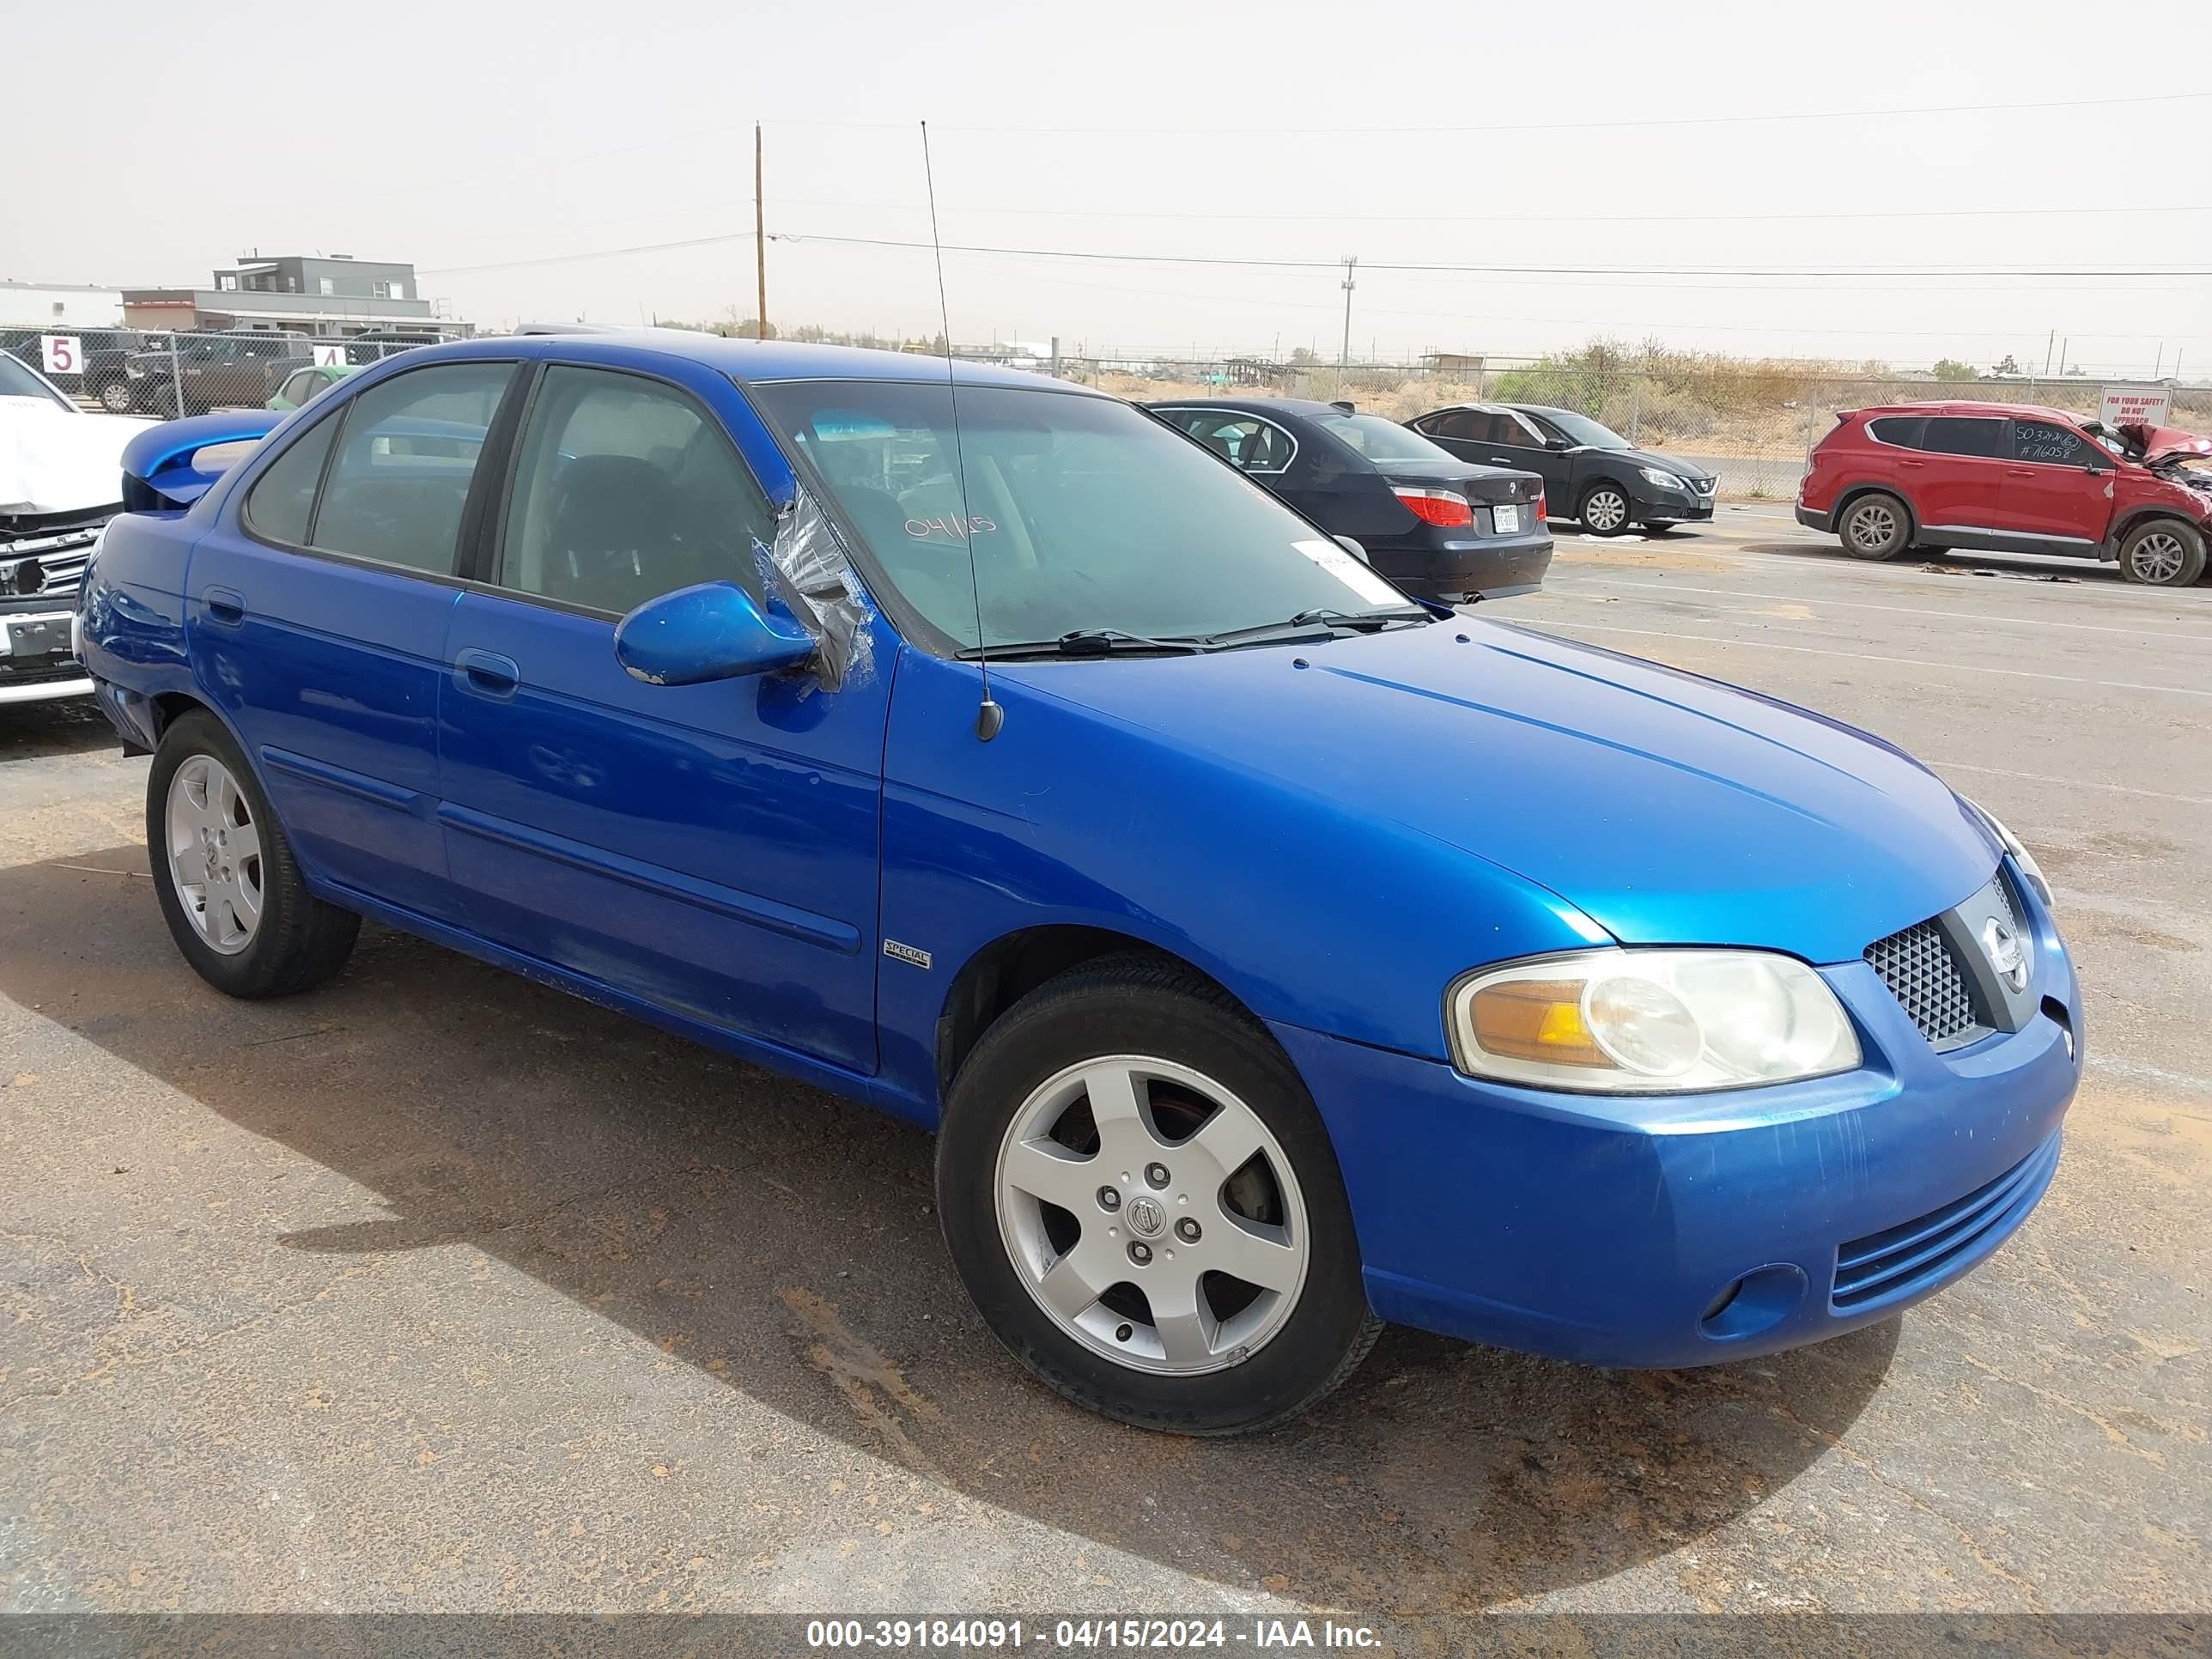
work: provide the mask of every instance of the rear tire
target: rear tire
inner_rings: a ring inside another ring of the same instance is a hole
[[[316,898],[305,885],[291,848],[250,767],[222,722],[204,711],[182,714],[164,731],[149,774],[146,836],[158,901],[179,951],[205,981],[228,995],[246,1000],[281,996],[305,990],[337,972],[355,945],[361,918]]]
[[[1585,491],[1578,504],[1577,517],[1585,532],[1602,537],[1618,536],[1630,530],[1633,505],[1624,486],[1611,481],[1600,481]]]
[[[1910,511],[1899,497],[1877,490],[1854,499],[1838,522],[1837,532],[1843,548],[1855,557],[1875,562],[1889,560],[1903,553],[1912,544],[1912,524]]]
[[[132,407],[131,392],[127,380],[118,378],[111,378],[101,384],[98,391],[98,400],[106,411],[118,414],[129,414]]]
[[[2184,586],[2194,584],[2204,575],[2208,553],[2202,532],[2180,520],[2156,519],[2136,526],[2124,537],[2117,559],[2123,574],[2130,582],[2158,586]]]
[[[1216,988],[1171,963],[1121,955],[1081,966],[1038,988],[991,1025],[964,1061],[948,1096],[936,1163],[944,1237],[965,1285],[994,1334],[1036,1376],[1076,1403],[1133,1425],[1198,1436],[1257,1430],[1312,1407],[1361,1363],[1381,1328],[1366,1300],[1348,1199],[1328,1136],[1300,1078],[1267,1033]]]

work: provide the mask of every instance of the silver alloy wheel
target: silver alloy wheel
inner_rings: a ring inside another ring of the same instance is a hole
[[[1854,546],[1865,552],[1880,552],[1891,544],[1898,530],[1896,517],[1890,508],[1878,501],[1870,501],[1853,509],[1847,524],[1848,533]]]
[[[2185,552],[2178,537],[2166,531],[2151,531],[2137,540],[2129,555],[2130,572],[2140,583],[2160,585],[2172,582],[2183,568]]]
[[[249,805],[235,779],[220,760],[202,752],[187,757],[171,778],[165,808],[167,873],[182,908],[203,939],[219,954],[235,955],[249,947],[258,930],[264,903],[264,863],[260,838]]]
[[[1592,493],[1584,502],[1583,516],[1586,528],[1598,532],[1609,532],[1622,527],[1629,516],[1629,505],[1625,496],[1613,489],[1601,489]]]
[[[1257,1114],[1220,1084],[1177,1063],[1146,1056],[1113,1054],[1073,1065],[1038,1086],[1013,1115],[1001,1145],[994,1183],[1000,1231],[1013,1266],[1034,1299],[1060,1328],[1088,1348],[1129,1368],[1158,1374],[1194,1376],[1240,1364],[1279,1333],[1300,1299],[1310,1252],[1306,1208],[1286,1153]],[[1189,1133],[1172,1139],[1156,1109],[1152,1085],[1163,1085],[1184,1112],[1207,1111]],[[1098,1146],[1087,1154],[1055,1138],[1054,1131],[1087,1102]],[[1273,1212],[1269,1220],[1253,1218],[1255,1207]],[[1256,1189],[1267,1195],[1264,1206],[1248,1201]]]
[[[127,382],[118,380],[108,381],[102,386],[99,393],[99,400],[104,409],[114,413],[128,413],[131,408],[131,392]]]

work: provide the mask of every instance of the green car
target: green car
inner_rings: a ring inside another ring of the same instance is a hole
[[[332,384],[357,372],[357,366],[303,366],[293,371],[279,384],[274,394],[266,400],[265,407],[272,410],[290,410],[303,405]]]

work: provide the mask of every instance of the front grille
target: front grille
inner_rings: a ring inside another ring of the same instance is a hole
[[[1831,1304],[1838,1313],[1872,1309],[1908,1297],[1994,1248],[2038,1200],[2058,1155],[2059,1138],[2056,1134],[2009,1170],[1964,1197],[1908,1223],[1844,1243],[1838,1249]]]
[[[1879,940],[1865,951],[1865,957],[1923,1036],[1937,1048],[1958,1047],[1981,1030],[1972,996],[1942,927],[1932,918]]]
[[[26,515],[0,527],[0,598],[73,596],[80,586],[94,544],[112,509],[93,517],[82,514]]]

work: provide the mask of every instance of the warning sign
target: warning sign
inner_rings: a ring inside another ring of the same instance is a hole
[[[2102,396],[2101,420],[2108,429],[2135,422],[2157,426],[2170,424],[2171,389],[2162,385],[2106,386]]]

